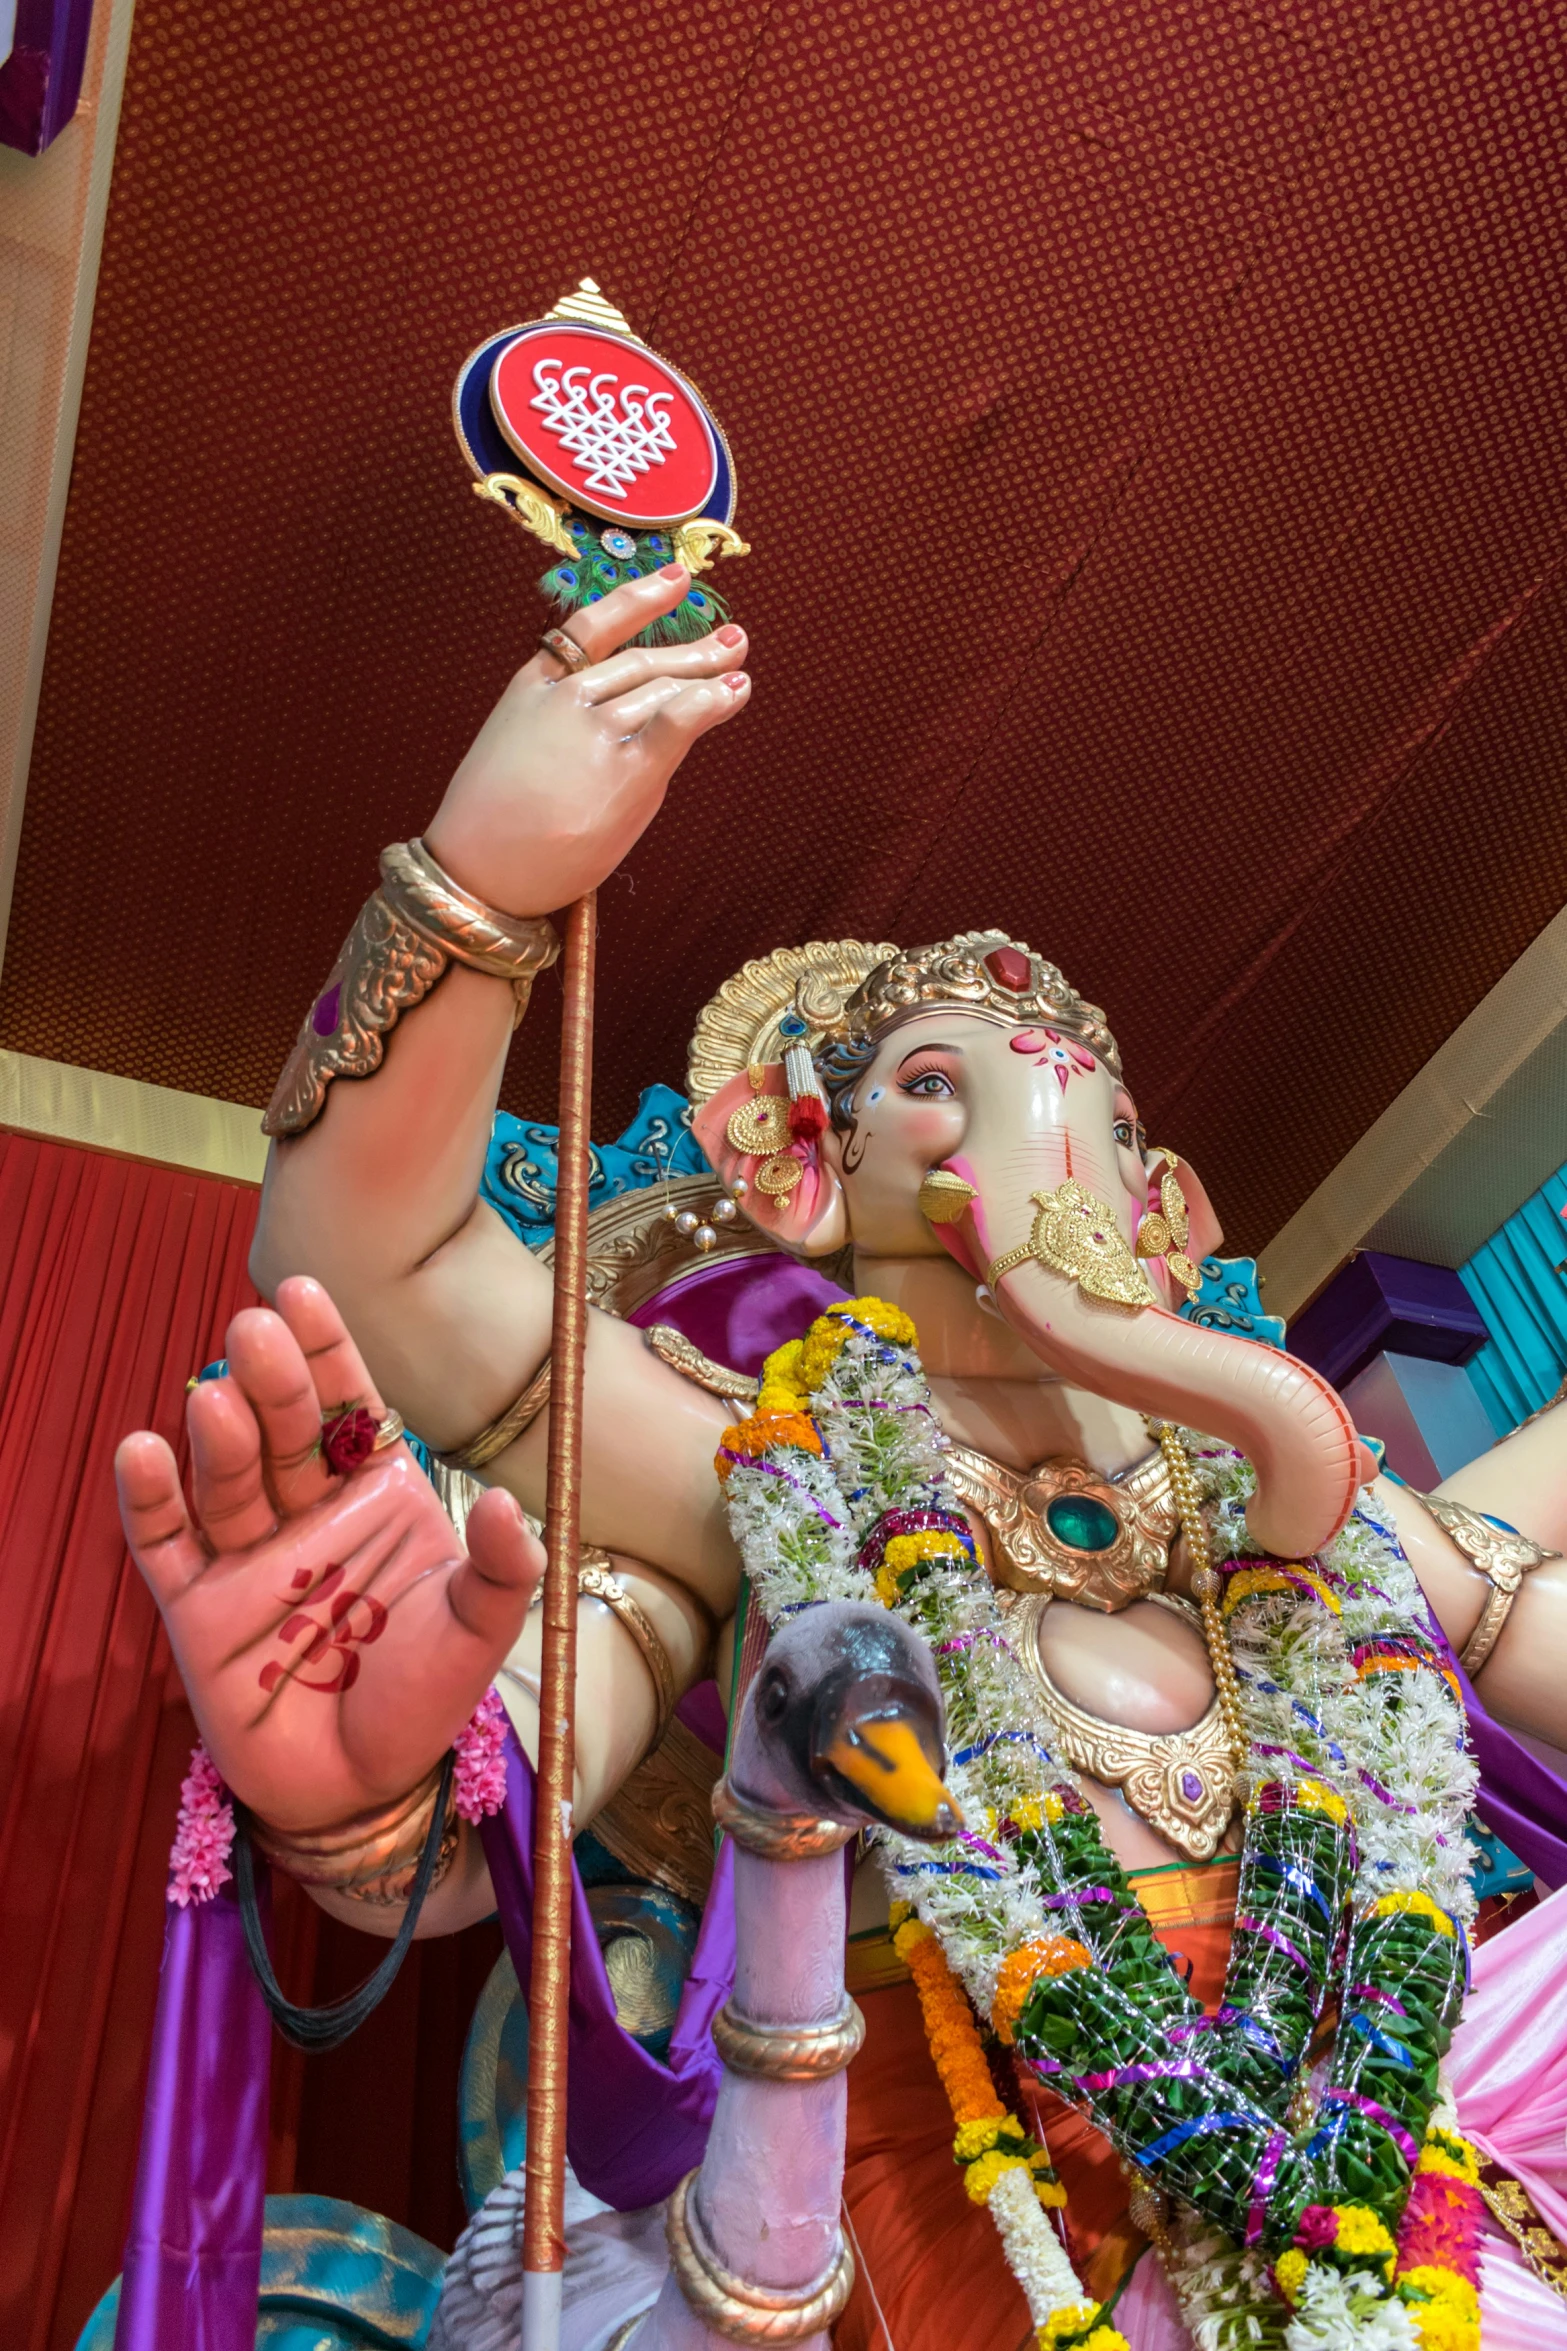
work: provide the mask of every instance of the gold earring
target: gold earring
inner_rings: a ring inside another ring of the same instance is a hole
[[[766,1094],[766,1065],[748,1064],[747,1073],[754,1097],[734,1111],[727,1122],[726,1135],[732,1146],[744,1156],[764,1161],[755,1178],[759,1189],[773,1198],[781,1198],[798,1186],[802,1175],[801,1163],[790,1154],[790,1106],[786,1097]]]
[[[1143,1259],[1163,1258],[1175,1280],[1194,1298],[1200,1286],[1200,1274],[1187,1252],[1189,1236],[1189,1210],[1174,1170],[1178,1164],[1178,1154],[1166,1147],[1154,1147],[1166,1162],[1166,1169],[1160,1180],[1160,1211],[1149,1210],[1140,1221],[1136,1239],[1136,1255]]]

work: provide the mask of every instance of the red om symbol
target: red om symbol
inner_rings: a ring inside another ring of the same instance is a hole
[[[385,1607],[369,1594],[338,1590],[346,1570],[334,1565],[326,1572],[310,1604],[312,1608],[328,1601],[325,1625],[306,1610],[295,1611],[280,1628],[279,1639],[290,1644],[309,1636],[298,1667],[291,1677],[299,1686],[325,1694],[338,1694],[351,1688],[358,1676],[361,1660],[355,1649],[374,1643],[384,1631],[388,1620]],[[272,1661],[263,1667],[259,1679],[262,1690],[270,1694],[289,1671],[286,1661]],[[302,1669],[325,1662],[329,1667],[329,1678],[313,1679]],[[307,1570],[293,1577],[293,1592],[307,1588],[313,1580]],[[362,1627],[357,1629],[351,1620],[356,1608],[364,1612]]]

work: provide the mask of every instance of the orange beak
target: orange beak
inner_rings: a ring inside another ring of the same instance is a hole
[[[896,1714],[870,1715],[840,1732],[821,1758],[860,1794],[875,1817],[914,1838],[935,1842],[955,1836],[964,1824],[961,1812],[936,1772],[911,1722]]]

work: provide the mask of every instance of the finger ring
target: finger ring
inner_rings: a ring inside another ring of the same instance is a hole
[[[376,1452],[394,1445],[404,1434],[403,1418],[392,1410],[376,1420],[363,1405],[345,1404],[323,1412],[321,1450],[330,1469],[338,1475],[348,1475]]]
[[[561,629],[552,627],[544,632],[540,640],[541,648],[560,660],[570,674],[575,674],[593,665],[591,656]]]

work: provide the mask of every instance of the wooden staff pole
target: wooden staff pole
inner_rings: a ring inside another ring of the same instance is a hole
[[[533,1939],[529,1993],[529,2070],[523,2263],[522,2339],[524,2351],[558,2351],[565,2244],[563,2207],[566,2148],[567,2032],[571,1965],[571,1853],[583,1378],[586,1338],[586,1287],[596,895],[590,891],[571,907],[566,924],[555,1246],[539,1753],[535,1814]]]

